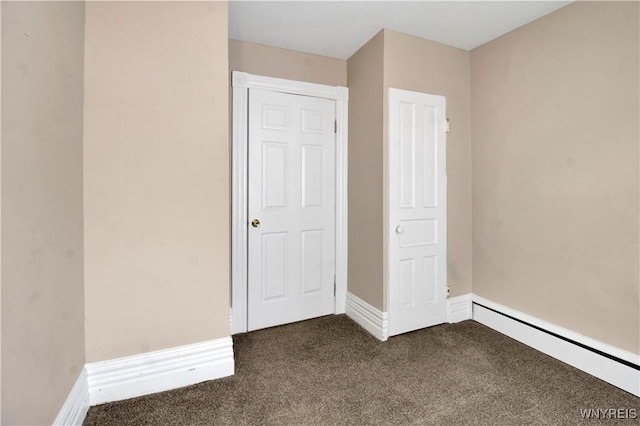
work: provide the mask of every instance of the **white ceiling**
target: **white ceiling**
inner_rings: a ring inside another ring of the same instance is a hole
[[[383,27],[467,50],[471,49],[567,5],[570,1],[306,1],[254,1],[232,0],[229,5],[229,38],[264,44],[292,50],[343,59],[347,59]]]

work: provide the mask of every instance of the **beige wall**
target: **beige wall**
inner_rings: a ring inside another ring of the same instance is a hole
[[[88,363],[229,336],[229,168],[227,28],[227,4],[223,2],[88,2],[86,13],[85,99],[85,220],[86,354]]]
[[[385,231],[383,227],[383,129],[383,65],[384,32],[381,31],[349,58],[347,66],[349,94],[348,193],[348,291],[359,297],[380,310],[384,309],[383,281],[384,277],[383,238]]]
[[[348,60],[349,116],[349,290],[369,303],[382,310],[386,310],[387,246],[387,163],[388,143],[387,139],[388,91],[390,87],[447,96],[447,115],[451,120],[451,130],[447,137],[448,211],[448,277],[452,297],[472,292],[471,223],[471,169],[470,126],[470,57],[469,52],[386,29],[379,33]]]
[[[388,121],[388,88],[395,88],[446,96],[446,113],[450,121],[451,130],[447,135],[447,250],[448,282],[452,297],[472,292],[471,208],[471,187],[470,62],[470,52],[394,31],[384,30],[384,124]],[[385,127],[384,136],[385,156],[388,151],[388,135]],[[385,159],[385,171],[388,163]],[[387,225],[385,216],[385,230]],[[386,286],[384,292],[386,298]]]
[[[344,60],[304,53],[253,43],[229,39],[229,67],[231,71],[241,71],[253,74],[285,79],[309,82],[334,86],[346,86],[347,78],[347,62]]]
[[[2,191],[2,389],[2,424],[51,424],[82,370],[84,363],[83,248],[82,138],[84,2],[2,2]]]
[[[639,264],[639,32],[639,3],[577,2],[472,51],[473,215],[473,293],[634,353],[640,353]]]

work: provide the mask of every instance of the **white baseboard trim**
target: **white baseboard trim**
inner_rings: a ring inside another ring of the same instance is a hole
[[[75,383],[53,423],[54,426],[81,426],[84,421],[90,405],[89,393],[86,368],[85,370],[84,368]]]
[[[387,312],[383,312],[351,293],[347,291],[346,296],[345,311],[346,315],[352,319],[379,340],[385,341],[389,338],[388,329],[388,316]]]
[[[635,395],[640,397],[640,370],[634,367],[640,365],[640,356],[555,325],[475,295],[473,295],[473,316],[474,320],[548,355],[583,371]]]
[[[231,336],[220,339],[105,361],[87,364],[88,384],[91,406],[169,390],[224,377],[234,374],[233,346]]]
[[[447,321],[450,323],[455,323],[463,321],[472,319],[472,293],[467,294],[447,299]]]

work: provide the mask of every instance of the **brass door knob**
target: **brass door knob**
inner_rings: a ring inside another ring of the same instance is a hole
[[[260,226],[260,221],[257,219],[253,219],[251,223],[252,227],[257,228]]]

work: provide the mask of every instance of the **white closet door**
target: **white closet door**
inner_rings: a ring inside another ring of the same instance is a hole
[[[334,169],[335,157],[335,102],[329,100],[254,89],[249,89],[249,127],[248,268],[248,331],[334,313],[335,247],[335,173]]]
[[[389,335],[395,335],[446,322],[447,272],[446,251],[446,166],[445,97],[395,89],[389,89],[389,242],[388,295]]]

